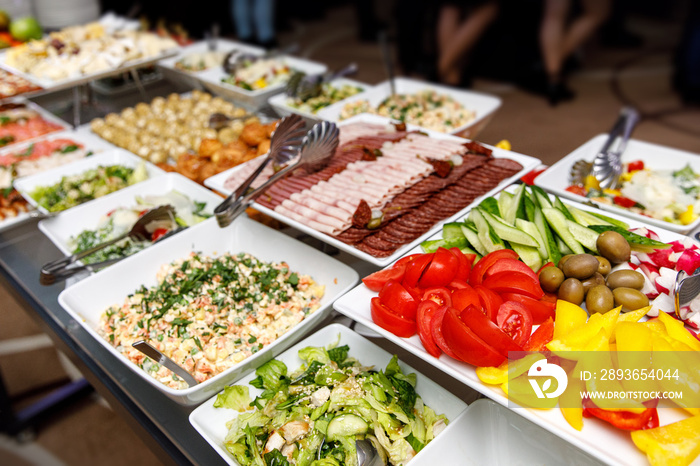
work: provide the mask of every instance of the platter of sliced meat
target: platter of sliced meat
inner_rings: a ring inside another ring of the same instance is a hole
[[[353,255],[379,266],[387,266],[445,222],[458,217],[475,202],[504,188],[540,163],[536,158],[494,148],[457,137],[394,124],[386,118],[370,115],[359,115],[340,124],[340,142],[335,155],[326,167],[314,173],[299,171],[269,187],[252,206],[259,211]],[[224,194],[230,194],[263,160],[259,158],[205,180],[205,185]],[[264,170],[252,187],[259,185],[273,173],[271,168]]]

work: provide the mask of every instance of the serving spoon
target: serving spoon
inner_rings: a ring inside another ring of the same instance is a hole
[[[133,347],[154,361],[170,370],[181,378],[187,383],[190,388],[198,384],[196,380],[188,371],[154,347],[144,340],[140,340],[132,344]]]
[[[302,72],[295,72],[290,78],[285,89],[286,96],[300,99],[302,102],[321,94],[323,89],[323,84],[330,82],[340,77],[347,76],[356,73],[358,68],[356,62],[351,64],[333,73],[325,73],[308,75]]]

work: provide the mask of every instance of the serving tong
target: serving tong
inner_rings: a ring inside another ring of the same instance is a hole
[[[295,71],[290,78],[287,83],[285,90],[287,96],[300,99],[302,102],[321,94],[323,89],[323,84],[330,82],[338,78],[351,75],[357,72],[358,68],[357,63],[352,63],[347,66],[333,73],[324,73],[308,75],[299,71]]]
[[[196,380],[186,369],[181,366],[144,340],[140,340],[132,344],[133,347],[154,361],[170,370],[184,380],[190,388],[198,384]]]
[[[43,285],[50,285],[58,281],[64,280],[82,271],[94,271],[109,266],[122,260],[124,257],[115,258],[95,263],[75,266],[70,265],[92,254],[127,238],[132,238],[139,241],[144,241],[148,239],[149,235],[146,229],[147,225],[155,221],[171,219],[173,225],[177,225],[174,216],[175,211],[173,207],[169,205],[163,205],[152,209],[143,214],[136,222],[129,231],[111,240],[102,243],[78,253],[53,261],[47,263],[41,268],[40,277],[40,283]]]
[[[235,74],[237,70],[247,62],[253,62],[261,60],[276,58],[280,56],[290,54],[296,52],[299,48],[299,43],[293,43],[281,49],[274,49],[261,54],[255,54],[250,52],[246,52],[240,49],[235,49],[229,52],[225,57],[222,65],[225,72],[231,75]]]
[[[214,210],[219,226],[223,228],[229,225],[260,195],[272,184],[290,174],[296,170],[302,168],[311,173],[325,167],[334,154],[339,142],[339,130],[335,124],[327,121],[320,122],[304,135],[303,128],[303,120],[297,115],[291,115],[282,120],[272,135],[270,150],[267,157],[259,167],[230,195]],[[251,184],[260,174],[268,163],[286,159],[286,165],[273,165],[278,168],[272,176],[256,189],[249,191]]]
[[[576,161],[570,170],[570,180],[572,184],[583,185],[588,175],[593,175],[602,189],[616,189],[619,185],[619,179],[622,172],[622,166],[621,157],[625,150],[630,136],[634,128],[640,119],[639,113],[632,107],[623,107],[618,119],[611,129],[605,142],[592,163],[581,160]]]
[[[673,291],[675,313],[678,318],[682,321],[686,320],[690,315],[683,316],[681,311],[683,307],[688,306],[700,293],[700,268],[690,275],[682,269],[677,273]]]

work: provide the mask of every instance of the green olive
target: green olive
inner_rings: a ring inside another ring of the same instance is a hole
[[[591,277],[598,269],[599,263],[597,259],[592,255],[588,254],[579,254],[573,256],[567,260],[562,268],[564,275],[568,278],[575,278],[581,280]]]
[[[591,288],[598,285],[605,285],[605,279],[600,273],[596,272],[590,277],[586,279],[581,281],[584,288],[584,293],[588,293]]]
[[[580,305],[583,301],[584,295],[584,291],[583,286],[580,281],[574,278],[568,278],[560,285],[558,292],[558,298],[572,303],[578,305]]]
[[[559,262],[557,266],[561,269],[563,269],[564,264],[571,258],[574,257],[574,254],[568,254],[561,257]]]
[[[590,288],[586,296],[586,306],[589,314],[598,313],[604,313],[614,308],[614,298],[613,293],[606,285],[597,285]]]
[[[616,264],[628,261],[630,259],[631,249],[629,244],[625,238],[619,233],[612,231],[605,231],[599,235],[595,244],[600,255],[608,259],[611,263]]]
[[[619,270],[611,273],[606,280],[607,286],[612,289],[623,287],[628,288],[632,288],[640,291],[644,285],[644,276],[639,272],[632,270]]]
[[[612,292],[614,299],[614,305],[623,307],[622,311],[627,312],[639,309],[643,307],[648,306],[649,302],[648,298],[638,290],[631,288],[622,287],[614,289]]]
[[[540,285],[544,291],[552,293],[556,293],[560,286],[564,280],[564,275],[562,271],[557,267],[545,267],[539,274]]]
[[[605,277],[606,276],[610,273],[611,269],[611,265],[609,261],[605,258],[601,256],[595,256],[596,258],[599,262],[598,273]]]

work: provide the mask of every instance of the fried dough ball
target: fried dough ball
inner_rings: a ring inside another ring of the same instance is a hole
[[[216,164],[212,163],[206,163],[201,169],[199,173],[198,182],[203,184],[206,179],[211,177],[215,175],[220,172]]]
[[[207,157],[211,157],[224,146],[219,140],[216,139],[204,138],[200,144],[198,152],[200,156]]]
[[[261,155],[266,153],[269,151],[270,147],[270,140],[266,139],[259,144],[257,150],[257,155]]]
[[[269,136],[267,132],[265,127],[259,123],[255,123],[251,124],[247,124],[243,129],[239,138],[248,145],[251,146],[256,146],[258,145]]]
[[[245,158],[248,147],[246,144],[239,140],[234,140],[224,146],[212,156],[212,161],[215,163],[219,163],[223,160],[231,161],[236,165],[242,162]]]
[[[199,179],[200,172],[205,163],[204,159],[200,158],[199,156],[188,153],[182,153],[178,158],[176,167],[178,172],[194,181]]]

